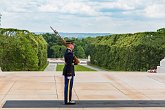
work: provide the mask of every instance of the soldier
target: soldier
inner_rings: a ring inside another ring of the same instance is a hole
[[[72,101],[72,92],[73,82],[75,74],[74,67],[74,61],[75,57],[73,53],[74,45],[72,41],[66,41],[66,46],[67,48],[65,54],[64,53],[65,65],[63,71],[64,78],[65,82],[64,80],[65,84],[64,89],[64,103],[67,104],[75,104],[75,101]]]
[[[75,104],[75,101],[70,100],[72,99],[72,92],[73,82],[75,74],[74,69],[74,65],[76,65],[81,62],[76,58],[78,57],[75,57],[73,53],[74,45],[72,41],[65,41],[58,33],[58,32],[51,27],[50,27],[54,32],[56,36],[56,37],[60,38],[61,42],[62,40],[63,46],[64,44],[67,48],[65,54],[64,53],[65,65],[63,71],[65,85],[64,90],[64,103],[67,104]]]

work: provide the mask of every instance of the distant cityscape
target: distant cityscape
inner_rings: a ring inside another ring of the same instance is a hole
[[[64,37],[69,37],[69,38],[73,37],[78,38],[93,37],[101,36],[112,35],[109,33],[68,33],[60,32],[59,34]],[[36,34],[45,34],[42,32],[33,32]],[[50,32],[49,31],[49,33],[50,33]]]

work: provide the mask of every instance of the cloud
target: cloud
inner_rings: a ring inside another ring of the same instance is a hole
[[[101,5],[98,8],[101,12],[106,13],[113,13],[111,14],[112,16],[110,17],[115,17],[119,16],[120,13],[120,17],[124,18],[128,18],[129,17],[131,19],[137,17],[140,19],[154,18],[156,19],[165,18],[165,13],[164,9],[165,5],[165,0],[118,0],[114,1],[102,2],[103,3],[97,2],[97,3]]]
[[[110,32],[115,33],[134,32],[139,31],[154,30],[160,27],[165,27],[165,21],[164,23],[165,14],[164,10],[165,4],[165,0],[18,0],[0,0],[0,13],[2,13],[2,27],[11,27],[31,30],[32,31],[50,31],[49,27],[50,25],[54,26],[58,30],[65,32]]]
[[[109,1],[100,2],[98,1],[95,3],[99,6],[96,6],[99,8],[106,9],[110,9],[125,10],[133,10],[138,8],[144,5],[145,4],[145,0],[111,0]]]
[[[3,12],[19,12],[17,13],[22,12],[31,12],[36,11],[36,9],[40,3],[41,3],[43,2],[38,2],[38,0],[18,0],[20,1],[12,0],[13,1],[7,0],[1,0],[0,3],[0,11]]]
[[[49,1],[48,3],[44,4],[42,4],[39,8],[38,7],[39,11],[46,12],[52,12],[66,14],[71,14],[82,15],[93,16],[97,15],[96,9],[95,11],[90,5],[89,5],[82,2],[72,1],[66,0],[68,1],[63,2],[57,1],[59,2],[55,1]]]
[[[39,1],[41,0],[21,0],[17,1],[1,0],[1,2],[0,7],[1,5],[0,11],[3,12],[23,12],[48,13],[53,13],[64,14],[69,15],[69,14],[77,16],[105,16],[114,17],[118,16],[118,14],[122,15],[122,17],[126,17],[130,15],[135,15],[135,14],[140,16],[152,18],[163,18],[165,14],[164,15],[163,7],[165,7],[165,1],[163,0],[156,0],[158,1],[152,0],[102,0],[104,1],[96,0],[65,0],[59,1],[45,0]]]
[[[145,11],[145,16],[153,18],[165,18],[165,11],[164,10],[165,4],[152,4],[154,5],[150,5],[146,7],[144,11]]]

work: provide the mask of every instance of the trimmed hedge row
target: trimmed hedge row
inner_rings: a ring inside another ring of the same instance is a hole
[[[165,56],[165,28],[157,30],[157,32],[144,32],[132,34],[117,34],[109,36],[107,36],[97,37],[91,45],[91,54],[90,52],[91,58],[91,63],[108,69],[118,71],[145,71],[152,68],[156,68],[157,65],[159,65],[161,58],[162,60]]]
[[[0,67],[1,67],[3,71],[34,71],[39,70],[44,67],[47,63],[47,44],[45,40],[44,40],[42,36],[35,35],[34,33],[30,33],[29,31],[25,30],[10,29],[6,29],[0,28]]]

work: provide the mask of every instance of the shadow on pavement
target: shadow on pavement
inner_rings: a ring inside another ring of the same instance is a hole
[[[76,105],[65,105],[63,104],[63,100],[7,100],[3,106],[2,108],[101,108],[118,107],[165,107],[165,100],[77,100],[76,103],[77,101]]]

